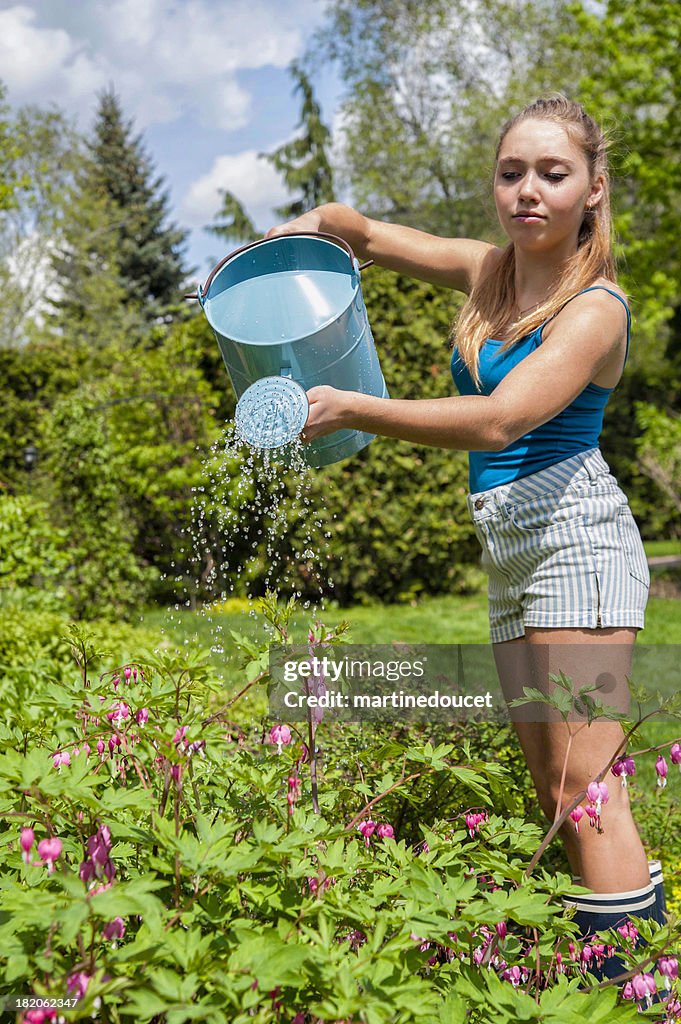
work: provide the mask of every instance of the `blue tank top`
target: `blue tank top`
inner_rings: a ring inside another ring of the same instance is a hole
[[[469,451],[469,486],[472,493],[490,489],[527,476],[597,446],[602,428],[604,411],[613,389],[589,383],[571,404],[550,420],[513,442],[501,451]],[[482,347],[479,360],[480,390],[476,388],[469,372],[455,347],[452,354],[451,370],[454,381],[461,395],[489,395],[511,370],[542,343],[542,331],[548,321],[520,339],[504,352],[499,351],[505,341],[487,338]],[[595,285],[577,294],[599,289],[605,290],[616,297],[625,307],[627,314],[627,333],[625,363],[628,355],[630,335],[630,313],[627,305],[619,295],[605,286]]]

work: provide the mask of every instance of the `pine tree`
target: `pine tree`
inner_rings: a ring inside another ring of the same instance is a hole
[[[259,233],[253,222],[236,196],[227,190],[222,189],[218,191],[222,198],[222,205],[215,219],[218,222],[208,226],[206,230],[215,235],[231,242],[246,242],[254,240]]]
[[[98,281],[109,297],[122,305],[116,320],[133,318],[140,326],[168,313],[179,304],[186,273],[182,258],[187,233],[168,222],[168,194],[163,189],[163,178],[155,176],[152,162],[140,137],[133,134],[132,121],[126,121],[116,94],[110,90],[101,93],[92,136],[87,142],[65,219],[63,240],[55,262],[63,293],[58,318],[62,332],[89,321],[86,333],[91,334],[92,318],[81,297],[87,290],[92,304],[93,279]]]
[[[94,129],[94,137],[90,144],[94,170],[93,186],[109,198],[120,217],[117,228],[119,270],[126,292],[154,315],[177,302],[186,274],[182,255],[187,233],[168,222],[168,193],[163,190],[163,178],[154,176],[153,164],[145,149],[141,136],[134,136],[132,120],[125,121],[119,99],[112,89],[100,94]]]
[[[289,68],[296,83],[295,91],[302,96],[301,116],[297,128],[303,130],[298,137],[280,147],[271,154],[263,154],[283,176],[285,183],[292,192],[302,191],[302,197],[276,209],[276,213],[283,218],[294,218],[321,204],[334,201],[333,173],[327,154],[331,133],[321,119],[321,109],[315,98],[309,78],[297,63],[293,62]]]

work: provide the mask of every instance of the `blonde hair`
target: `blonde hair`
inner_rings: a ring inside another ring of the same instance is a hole
[[[580,147],[587,164],[591,184],[602,174],[604,182],[603,195],[594,207],[586,209],[579,231],[577,252],[563,265],[559,282],[547,300],[517,320],[512,315],[516,307],[515,284],[515,250],[512,242],[506,246],[494,270],[477,283],[461,310],[453,329],[453,340],[475,383],[479,387],[479,353],[486,339],[508,336],[500,351],[505,350],[557,313],[566,301],[601,276],[615,282],[615,268],[611,248],[611,225],[607,143],[603,132],[581,105],[559,94],[546,98],[541,98],[528,105],[502,127],[495,154],[495,167],[505,135],[518,123],[531,119],[552,121],[564,127],[570,139]]]

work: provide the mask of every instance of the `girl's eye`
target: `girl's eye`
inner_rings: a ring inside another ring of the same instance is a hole
[[[563,180],[567,176],[565,173],[553,172],[546,172],[545,177],[552,182],[558,182]],[[502,172],[501,177],[504,180],[512,180],[519,176],[519,172]]]

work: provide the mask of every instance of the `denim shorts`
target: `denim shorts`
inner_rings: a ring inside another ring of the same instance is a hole
[[[647,561],[640,535],[624,492],[619,487],[599,449],[593,448],[522,479],[468,496],[468,506],[482,550],[481,564],[489,577],[490,637],[492,644],[524,636],[525,626],[555,628],[643,627],[650,580]]]

